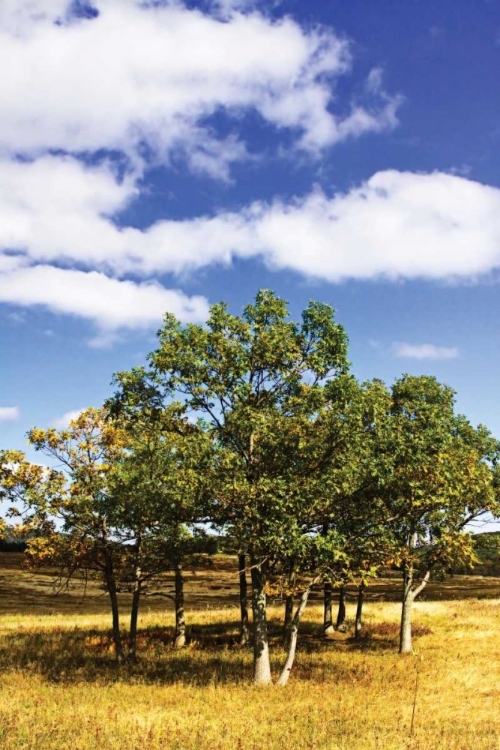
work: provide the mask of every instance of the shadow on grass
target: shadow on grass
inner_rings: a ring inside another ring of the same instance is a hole
[[[38,674],[50,682],[72,684],[84,682],[114,682],[118,681],[167,684],[180,683],[199,686],[205,685],[250,682],[252,666],[250,649],[237,647],[233,632],[236,623],[227,623],[222,626],[195,626],[191,628],[189,646],[179,652],[172,647],[173,631],[161,628],[152,628],[138,632],[137,646],[138,658],[135,663],[128,662],[120,666],[116,664],[111,632],[94,629],[59,629],[10,633],[0,639],[0,663],[3,669],[13,669]]]
[[[239,647],[236,636],[238,632],[239,621],[221,623],[200,624],[195,622],[188,630],[188,646],[180,651],[173,649],[173,630],[161,627],[153,627],[139,631],[137,643],[138,661],[118,666],[115,661],[111,632],[98,629],[62,628],[11,632],[0,638],[0,663],[4,670],[12,669],[39,675],[50,682],[67,684],[128,682],[141,683],[182,684],[200,686],[231,684],[250,684],[252,675],[252,647]],[[361,639],[356,640],[348,634],[339,634],[337,639],[330,641],[323,639],[318,624],[304,622],[299,636],[297,664],[293,671],[302,679],[317,681],[320,672],[330,680],[336,676],[335,653],[396,651],[398,629],[395,623],[383,623],[367,627]],[[270,620],[269,631],[273,670],[280,670],[285,658],[282,642],[282,629],[279,620]],[[432,632],[427,628],[422,628],[417,625],[414,631],[416,637]],[[325,672],[324,654],[331,654],[332,660]]]

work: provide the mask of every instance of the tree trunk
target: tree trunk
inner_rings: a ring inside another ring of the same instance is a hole
[[[119,612],[116,585],[112,560],[110,554],[106,552],[105,573],[105,579],[110,599],[112,614],[112,630],[116,660],[118,664],[122,664],[124,660],[124,655],[121,637],[119,619]]]
[[[356,613],[355,618],[355,626],[354,637],[357,641],[361,637],[362,621],[362,612],[364,600],[364,596],[365,584],[361,583],[358,589],[358,593]]]
[[[186,642],[186,629],[185,622],[184,599],[184,583],[182,566],[179,562],[175,567],[175,627],[174,646],[176,649],[180,649],[184,647]]]
[[[324,587],[324,610],[323,633],[323,637],[328,638],[332,638],[334,631],[332,606],[333,608],[332,584],[329,582],[325,582]]]
[[[412,565],[404,568],[404,579],[402,608],[400,630],[399,654],[407,654],[412,652],[412,612],[413,604],[416,598],[425,587],[430,578],[430,568],[426,571],[417,587],[413,589],[414,579],[414,574]]]
[[[134,662],[136,658],[136,652],[137,630],[139,606],[142,586],[142,582],[140,579],[141,572],[139,567],[136,571],[136,580],[134,586],[131,610],[129,641],[129,658]]]
[[[283,636],[283,643],[284,647],[288,649],[290,645],[291,633],[293,621],[293,611],[294,599],[293,594],[288,594],[285,599],[285,611],[284,615]]]
[[[305,609],[312,588],[318,581],[318,579],[314,579],[302,593],[298,607],[293,618],[290,633],[290,642],[286,661],[280,676],[276,684],[280,686],[283,686],[287,684],[294,661],[296,652],[299,625],[301,617]]]
[[[283,630],[283,635],[282,639],[284,647],[288,650],[290,643],[291,632],[293,616],[294,599],[293,590],[295,583],[296,576],[293,568],[293,564],[292,562],[288,576],[289,593],[285,596],[285,606]]]
[[[411,579],[409,578],[409,583],[405,582],[402,605],[400,632],[399,653],[402,654],[412,653],[412,607],[414,598],[411,589]]]
[[[346,615],[345,592],[345,586],[341,586],[339,589],[339,602],[337,618],[336,623],[336,630],[344,629],[345,625]]]
[[[266,610],[266,576],[265,563],[260,563],[252,558],[251,563],[252,593],[253,626],[254,668],[254,683],[260,685],[266,685],[272,682],[270,662]]]
[[[246,555],[241,553],[238,557],[239,577],[240,614],[240,629],[239,644],[242,646],[247,644],[250,639],[247,586],[246,569]]]

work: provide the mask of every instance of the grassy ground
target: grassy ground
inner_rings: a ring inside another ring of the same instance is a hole
[[[0,557],[0,747],[4,750],[115,750],[154,750],[176,748],[184,750],[373,750],[427,749],[452,750],[500,750],[500,661],[500,598],[500,580],[457,578],[431,591],[433,599],[416,604],[415,656],[401,658],[396,654],[398,603],[381,601],[382,594],[396,597],[395,582],[385,581],[366,605],[365,638],[357,644],[346,634],[324,643],[317,633],[322,611],[317,601],[306,611],[295,669],[287,688],[257,689],[251,686],[251,651],[234,646],[238,629],[233,570],[221,559],[215,569],[188,574],[187,595],[190,646],[178,653],[170,647],[173,622],[172,605],[161,599],[146,600],[140,620],[139,663],[117,669],[113,663],[106,598],[94,587],[84,602],[76,588],[54,598],[48,577],[20,571],[18,559]],[[279,643],[280,607],[271,608],[274,670],[284,658]],[[414,701],[415,709],[413,737],[410,731]],[[122,604],[125,611],[128,597],[122,595]]]

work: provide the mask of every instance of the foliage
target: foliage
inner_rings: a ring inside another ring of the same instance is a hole
[[[338,535],[334,529],[323,535],[311,533],[317,523],[311,498],[312,486],[318,480],[314,476],[331,457],[333,446],[317,439],[321,432],[328,431],[339,403],[347,402],[345,392],[353,383],[347,375],[346,338],[343,328],[335,322],[331,307],[312,302],[304,312],[300,325],[289,320],[287,305],[268,290],[258,293],[254,305],[247,305],[241,317],[232,315],[224,304],[212,306],[206,327],[195,325],[182,326],[172,315],[167,315],[159,336],[159,349],[150,356],[150,370],[141,368],[118,375],[119,392],[110,406],[112,413],[119,413],[131,403],[140,403],[153,414],[161,412],[172,397],[182,400],[186,409],[202,420],[217,449],[214,456],[216,464],[210,491],[215,500],[211,519],[235,540],[235,546],[249,555],[254,585],[253,607],[254,621],[260,620],[262,647],[255,647],[257,681],[257,663],[260,656],[267,662],[267,636],[265,620],[265,594],[267,575],[272,567],[286,567],[292,558],[297,569],[316,571],[319,563],[326,563],[340,553]],[[270,679],[269,665],[265,663],[263,682]]]

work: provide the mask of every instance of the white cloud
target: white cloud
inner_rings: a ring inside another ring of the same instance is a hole
[[[94,345],[110,342],[122,328],[144,330],[156,325],[168,309],[185,321],[204,320],[209,306],[203,297],[188,297],[177,289],[166,289],[153,279],[167,272],[180,276],[216,264],[229,264],[236,258],[260,258],[270,269],[290,269],[304,276],[335,282],[351,279],[394,279],[475,280],[500,269],[500,190],[456,175],[403,173],[394,171],[379,172],[359,187],[329,197],[319,191],[289,202],[256,203],[235,214],[226,212],[182,221],[160,220],[144,230],[118,226],[112,218],[137,197],[136,183],[130,176],[121,182],[107,163],[91,169],[72,157],[45,156],[34,162],[0,161],[0,302],[23,306],[42,305],[55,312],[79,316],[93,322],[100,331]]]
[[[0,407],[0,421],[8,421],[15,420],[19,419],[20,415],[20,411],[18,407]]]
[[[453,277],[465,279],[486,274],[500,265],[500,190],[459,177],[441,173],[417,174],[388,171],[378,173],[360,187],[329,198],[319,191],[294,203],[255,207],[252,224],[255,232],[254,243],[258,245],[267,263],[275,268],[290,268],[305,275],[337,282],[347,279],[400,278],[443,279]]]
[[[431,359],[438,360],[445,360],[454,359],[459,356],[459,350],[455,347],[449,347],[437,346],[433,344],[412,344],[401,342],[393,344],[393,350],[396,356],[400,358],[409,358],[421,360],[427,360]]]
[[[84,410],[84,408],[73,410],[67,412],[61,416],[56,418],[52,422],[52,426],[59,430],[67,429],[72,421],[76,420]]]
[[[155,282],[136,283],[128,280],[122,281],[108,277],[95,271],[89,272],[38,265],[0,275],[0,301],[23,306],[41,305],[54,312],[77,316],[92,321],[101,333],[92,343],[97,346],[110,343],[122,328],[145,330],[159,323],[165,311],[170,311],[186,322],[203,321],[207,317],[208,305],[204,297],[188,297],[180,291],[166,289]]]
[[[191,166],[226,178],[229,161],[245,158],[246,150],[234,135],[225,145],[205,123],[206,118],[222,109],[233,116],[252,109],[277,128],[295,130],[303,148],[317,150],[360,133],[394,127],[398,98],[391,99],[378,90],[378,103],[369,109],[357,104],[346,118],[331,112],[334,80],[349,71],[351,60],[348,43],[327,29],[305,29],[288,17],[275,22],[261,13],[232,12],[249,4],[225,1],[228,18],[187,8],[181,1],[148,7],[135,0],[93,0],[99,15],[92,19],[69,18],[70,3],[59,0],[4,0],[0,13],[0,42],[3,69],[10,72],[0,78],[0,152],[37,154],[51,148],[73,152],[92,151],[103,148],[121,149],[137,162],[142,145],[146,142],[159,159],[166,159],[173,150],[184,151]],[[55,25],[55,18],[65,21]]]
[[[96,264],[103,258],[103,249],[107,247],[106,253],[112,258],[118,253],[117,260],[124,249],[118,229],[105,217],[122,209],[138,193],[129,177],[119,184],[108,165],[90,169],[76,159],[45,156],[31,163],[0,160],[0,247],[20,251],[27,250],[30,260],[41,260],[48,258]],[[27,263],[23,255],[7,256],[7,263],[2,264],[0,255],[0,272],[12,270]]]
[[[277,262],[262,233],[275,206],[252,206],[240,214],[222,214],[183,222],[159,221],[144,231],[118,225],[114,220],[138,195],[149,163],[183,156],[190,171],[229,181],[231,163],[252,158],[237,132],[242,113],[256,112],[277,131],[291,130],[295,145],[314,153],[347,138],[394,127],[399,99],[385,94],[379,70],[369,75],[363,101],[353,101],[348,115],[335,113],[334,87],[338,78],[350,72],[351,45],[328,28],[304,28],[288,16],[276,21],[265,13],[268,4],[254,0],[212,0],[206,12],[189,8],[182,0],[93,0],[94,14],[86,19],[77,14],[72,0],[2,0],[0,7],[0,45],[3,69],[10,71],[0,79],[0,302],[25,307],[39,305],[57,313],[79,316],[96,324],[94,346],[109,344],[124,328],[143,330],[157,324],[167,309],[186,321],[205,319],[208,307],[205,297],[189,297],[176,289],[166,289],[154,279],[163,273],[181,274],[216,263],[230,263],[234,257],[262,256],[273,265]],[[125,157],[125,177],[109,162],[96,164],[95,152],[116,149]],[[206,121],[223,110],[235,127],[223,136]],[[52,149],[69,156],[48,155]]]
[[[65,16],[69,5],[68,0],[2,0],[0,7],[0,28],[13,34],[23,35],[33,24],[42,23],[52,23],[58,19]]]
[[[476,279],[500,267],[500,189],[445,173],[417,174],[392,171],[379,172],[359,187],[329,197],[318,190],[297,200],[252,204],[238,213],[222,213],[181,221],[160,220],[144,230],[117,226],[111,217],[135,199],[138,192],[131,177],[120,183],[109,166],[89,168],[68,157],[44,157],[33,163],[0,161],[0,248],[18,251],[16,255],[0,256],[0,279],[33,279],[36,271],[26,269],[31,263],[71,264],[115,276],[130,274],[150,278],[163,273],[181,274],[216,264],[230,264],[234,258],[260,257],[271,269],[290,269],[305,276],[338,282],[348,279]],[[104,320],[111,299],[96,302],[94,319]],[[58,270],[57,278],[72,279],[70,272]],[[117,314],[127,325],[125,309],[121,306]],[[110,281],[106,288],[119,290],[118,282]],[[9,294],[10,283],[2,284],[3,294]],[[131,311],[130,320],[136,320],[139,312]],[[75,277],[83,280],[84,274],[74,271]],[[30,304],[27,294],[20,304]]]

